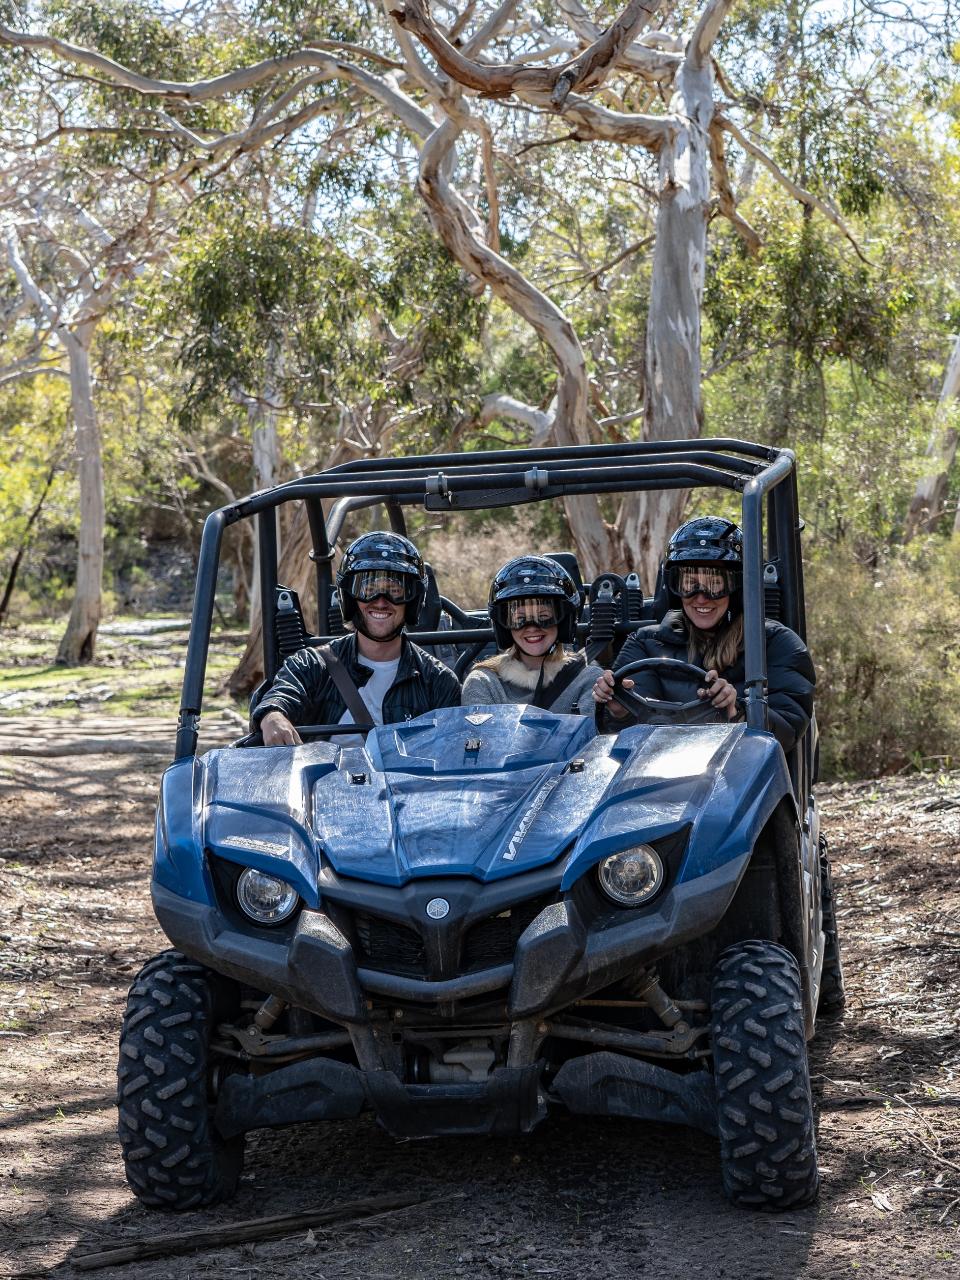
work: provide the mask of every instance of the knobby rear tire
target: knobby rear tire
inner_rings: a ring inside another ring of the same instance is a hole
[[[714,970],[711,1004],[712,1035],[723,1183],[726,1195],[736,1206],[783,1211],[814,1201],[819,1187],[813,1111],[805,1037],[800,974],[794,957],[781,946],[765,941],[745,941],[723,951]]]
[[[229,1011],[230,995],[223,979],[176,951],[166,951],[146,963],[132,984],[121,1031],[118,1076],[119,1131],[127,1180],[136,1197],[146,1206],[174,1211],[206,1207],[228,1198],[235,1190],[243,1165],[243,1135],[224,1141],[213,1127],[210,1097],[210,1039],[217,1022]]]

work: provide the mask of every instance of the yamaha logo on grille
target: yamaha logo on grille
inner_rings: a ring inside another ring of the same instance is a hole
[[[448,901],[440,896],[429,901],[426,906],[426,914],[432,919],[438,920],[447,916],[450,909],[450,905]]]

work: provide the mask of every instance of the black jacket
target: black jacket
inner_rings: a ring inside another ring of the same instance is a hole
[[[767,620],[765,624],[769,727],[787,752],[808,726],[812,715],[815,672],[808,650],[797,634],[776,621]],[[687,661],[687,631],[682,612],[678,610],[667,614],[662,623],[643,627],[629,637],[617,657],[614,671],[643,658],[669,658]],[[694,677],[650,669],[635,674],[635,691],[647,697],[684,702],[695,700],[699,686]],[[737,687],[738,698],[743,698],[745,675],[743,654],[720,675]],[[624,726],[622,720],[609,725]]]
[[[317,648],[303,648],[286,660],[252,715],[255,728],[269,711],[279,711],[295,724],[337,724],[346,710],[345,703],[330,676],[323,658]],[[460,685],[455,675],[439,661],[404,637],[400,661],[394,683],[383,696],[383,723],[404,721],[440,707],[460,705]],[[374,672],[357,662],[357,639],[354,632],[331,641],[331,646],[359,690]]]

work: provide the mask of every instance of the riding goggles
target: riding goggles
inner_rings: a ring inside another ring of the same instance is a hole
[[[669,582],[670,589],[682,599],[687,600],[699,595],[709,600],[717,600],[729,595],[739,586],[740,572],[735,570],[707,568],[703,566],[675,566],[670,569]]]
[[[354,599],[363,603],[370,603],[381,597],[385,597],[394,605],[409,603],[415,599],[417,594],[418,582],[414,575],[379,569],[357,571],[352,574],[349,582],[348,593]]]
[[[519,631],[529,626],[546,627],[556,626],[559,620],[559,616],[556,599],[547,597],[536,598],[514,598],[501,603],[501,617],[504,625],[511,631]]]

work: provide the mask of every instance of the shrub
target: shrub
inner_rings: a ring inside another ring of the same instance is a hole
[[[817,716],[821,734],[821,776],[874,776],[910,767],[952,767],[960,755],[960,573],[957,541],[952,544],[913,552],[897,551],[877,567],[862,566],[849,552],[833,552],[829,558],[820,558],[807,568],[809,642],[818,672]]]

